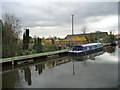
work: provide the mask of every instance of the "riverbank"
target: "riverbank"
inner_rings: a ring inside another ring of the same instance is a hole
[[[0,63],[7,63],[10,62],[13,66],[15,63],[15,62],[23,60],[27,60],[33,58],[46,56],[51,55],[63,53],[67,52],[69,49],[65,49],[63,50],[55,51],[43,53],[34,54],[30,55],[20,56],[8,58],[0,59]]]
[[[61,50],[55,51],[40,53],[34,54],[29,55],[19,56],[7,58],[0,59],[0,63],[8,63],[12,65],[16,64],[16,62],[21,61],[25,61],[29,59],[33,59],[37,57],[44,57],[48,56],[52,57],[50,56],[55,54],[66,53],[67,52],[71,49],[65,49]],[[107,47],[112,45],[109,43],[105,44],[102,45],[105,47]],[[88,54],[93,53],[98,51],[100,50],[96,50],[96,51],[89,52]]]

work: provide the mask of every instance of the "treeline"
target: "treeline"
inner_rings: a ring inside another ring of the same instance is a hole
[[[29,29],[26,29],[23,35],[23,42],[21,51],[23,52],[20,53],[21,55],[32,54],[44,52],[42,50],[42,42],[41,38],[38,37],[34,38],[34,42],[31,43],[35,44],[30,48],[29,48],[31,41],[32,37],[30,36],[29,35]]]
[[[32,38],[33,37],[29,36],[29,29],[26,29],[23,35],[23,40],[22,49],[20,51],[21,56],[22,55],[33,54],[46,52],[59,50],[67,48],[66,44],[67,45],[68,44],[69,46],[69,43],[64,42],[62,39],[55,37],[46,38],[46,40],[43,36],[43,38],[36,37]]]
[[[32,48],[29,48],[31,40],[30,42],[31,38],[32,39],[30,35],[29,37],[29,29],[26,29],[23,35],[23,39],[24,40],[20,39],[21,31],[21,22],[19,18],[14,15],[6,13],[3,15],[3,19],[1,20],[0,21],[0,31],[3,33],[0,35],[2,38],[2,44],[0,44],[0,47],[2,47],[2,58],[4,58],[18,56],[32,54],[39,53],[47,51],[56,50],[54,46],[54,41],[52,38],[52,42],[53,46],[46,46],[46,47],[42,45],[42,40],[44,40],[44,38],[42,38],[42,39],[38,37],[34,38],[34,40]]]
[[[59,50],[71,47],[72,43],[69,41],[67,41],[64,39],[59,38],[55,37],[44,39],[46,38],[41,38],[37,37],[33,38],[30,36],[29,35],[30,32],[29,29],[26,29],[23,35],[23,39],[22,40],[20,39],[21,31],[21,22],[19,18],[13,15],[6,13],[3,16],[3,20],[0,20],[0,32],[2,32],[2,34],[0,34],[0,38],[1,37],[3,38],[1,39],[0,39],[1,41],[2,40],[2,44],[1,44],[0,45],[0,49],[2,46],[2,58],[4,58],[18,56],[32,54],[45,52]],[[105,36],[102,40],[101,42],[106,43],[114,43],[115,39],[115,37],[111,32],[110,35]],[[91,41],[93,42],[97,40],[94,35],[92,35],[90,36],[85,38],[87,39],[82,41]],[[75,37],[75,41],[78,41],[77,37],[76,39]],[[0,44],[1,42],[0,40]]]

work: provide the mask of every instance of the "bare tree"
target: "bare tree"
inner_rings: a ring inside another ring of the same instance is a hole
[[[87,25],[82,25],[81,32],[83,35],[87,40],[88,43],[89,41],[89,36],[85,34],[88,32],[88,28]]]
[[[15,56],[15,55],[17,52],[19,44],[19,39],[20,41],[19,36],[21,32],[21,24],[20,19],[13,15],[6,13],[4,14],[3,15],[3,25],[2,29],[3,27],[2,32],[2,57],[8,57]]]
[[[83,25],[81,31],[84,36],[85,36],[85,35],[87,31],[87,25]]]

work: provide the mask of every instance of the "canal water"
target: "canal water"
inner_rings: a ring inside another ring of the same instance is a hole
[[[118,87],[118,81],[119,83],[118,76],[118,58],[120,58],[120,49],[117,45],[117,47],[109,47],[105,48],[105,50],[94,53],[87,55],[83,56],[77,55],[66,55],[55,56],[54,58],[48,57],[50,58],[40,58],[35,60],[35,62],[30,61],[30,63],[19,63],[19,65],[14,67],[11,67],[3,68],[2,77],[2,84],[3,88],[113,88]]]

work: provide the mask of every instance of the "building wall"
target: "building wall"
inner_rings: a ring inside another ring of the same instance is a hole
[[[103,38],[109,34],[106,32],[96,32],[94,33],[88,33],[84,35],[82,34],[76,34],[72,35],[68,35],[64,38],[71,40],[70,39],[77,36],[81,38],[82,37],[84,36],[88,38],[89,39],[94,38],[95,39],[99,39]]]

